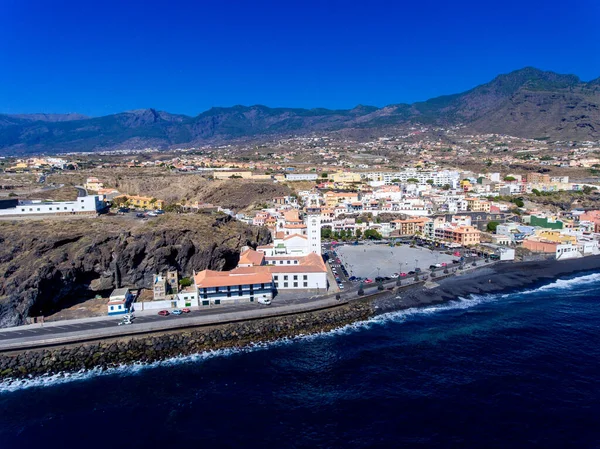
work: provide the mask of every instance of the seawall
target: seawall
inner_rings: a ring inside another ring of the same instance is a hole
[[[438,285],[404,287],[393,292],[385,291],[328,308],[253,320],[119,337],[89,342],[22,351],[0,353],[0,379],[15,378],[62,372],[71,372],[99,367],[105,368],[138,362],[147,363],[179,356],[226,348],[241,347],[255,343],[268,342],[288,337],[328,331],[352,323],[368,319],[377,314],[391,311],[442,303],[463,296],[511,291],[550,282],[557,278],[581,272],[600,271],[600,256],[564,261],[541,261],[521,263],[502,263],[442,279],[433,279]]]
[[[369,299],[363,299],[341,304],[337,307],[292,315],[183,330],[170,331],[145,335],[110,339],[87,343],[9,353],[0,354],[0,378],[14,378],[62,372],[71,372],[98,367],[106,368],[136,362],[147,363],[179,356],[226,348],[246,346],[253,343],[274,341],[282,338],[327,331],[358,321],[367,319],[374,314]]]

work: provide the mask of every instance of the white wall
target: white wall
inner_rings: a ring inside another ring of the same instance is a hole
[[[316,289],[325,289],[327,286],[327,272],[319,273],[286,273],[273,271],[273,276],[274,282],[277,283],[277,290]],[[294,282],[298,282],[298,287],[294,287]],[[285,282],[289,283],[287,287],[283,286]],[[284,276],[288,277],[287,281],[285,280]],[[294,276],[297,276],[297,280],[294,280]],[[308,276],[306,280],[304,280],[304,276]],[[307,286],[303,286],[306,281]]]
[[[31,201],[25,201],[14,208],[0,210],[0,215],[28,215],[51,214],[64,213],[62,214],[89,212],[96,212],[102,208],[104,204],[96,194],[84,197],[80,197],[75,201],[53,202]]]

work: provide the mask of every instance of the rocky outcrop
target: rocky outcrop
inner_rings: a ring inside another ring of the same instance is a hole
[[[153,273],[175,268],[184,276],[191,276],[194,270],[212,269],[216,270],[231,269],[237,264],[240,248],[270,242],[270,233],[264,228],[251,227],[225,216],[168,214],[162,217],[145,222],[122,217],[100,217],[96,219],[52,220],[39,221],[0,222],[0,327],[22,324],[27,316],[47,315],[90,298],[97,293],[106,293],[116,287],[150,287]]]
[[[215,326],[136,337],[106,340],[98,342],[39,350],[26,351],[14,354],[0,354],[0,378],[17,378],[36,375],[78,371],[82,369],[105,368],[136,362],[148,363],[173,357],[199,353],[210,350],[235,347],[243,347],[253,343],[267,342],[299,335],[327,331],[358,321],[367,319],[372,316],[373,311],[368,301],[364,300],[341,305],[337,307],[300,314]]]

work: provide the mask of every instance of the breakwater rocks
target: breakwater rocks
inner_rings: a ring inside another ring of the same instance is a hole
[[[29,350],[24,352],[0,354],[0,378],[20,378],[29,376],[65,372],[71,372],[98,367],[106,368],[136,362],[148,363],[173,357],[198,353],[217,349],[246,346],[253,343],[274,341],[282,338],[327,331],[355,322],[367,319],[373,315],[370,303],[365,300],[340,305],[336,307],[299,314],[207,327],[122,338],[44,349]]]

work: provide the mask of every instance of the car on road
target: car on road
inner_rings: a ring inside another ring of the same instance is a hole
[[[162,316],[166,316],[170,315],[169,311],[166,310],[162,310],[158,312],[158,315]]]
[[[368,278],[364,280],[364,283],[367,284],[373,283],[373,280]]]
[[[185,308],[181,309],[183,313],[189,313],[192,311],[188,308]]]
[[[411,272],[410,270],[407,274],[410,276],[416,274],[416,272],[411,270]]]
[[[152,211],[149,212],[148,211],[146,215],[150,217],[156,217],[159,215],[156,212]]]
[[[174,309],[171,313],[174,315],[182,315],[183,313],[183,311],[179,309]]]
[[[354,276],[352,276],[347,279],[350,281],[354,281],[358,279]]]
[[[390,277],[393,279],[395,279],[399,277],[398,273],[393,273]]]
[[[266,305],[270,305],[271,303],[271,299],[267,298],[258,298],[257,302],[260,304]]]
[[[161,215],[165,213],[163,210],[158,209],[154,211],[157,215]]]
[[[130,211],[130,209],[125,207],[120,207],[122,208],[119,208],[117,212],[121,214],[129,213]]]
[[[403,272],[399,273],[399,276],[402,277],[406,277],[407,275],[407,273]]]
[[[339,288],[340,289],[344,289],[344,285],[341,283],[338,284]]]
[[[145,218],[145,214],[143,213],[136,213],[135,217],[138,218]]]

